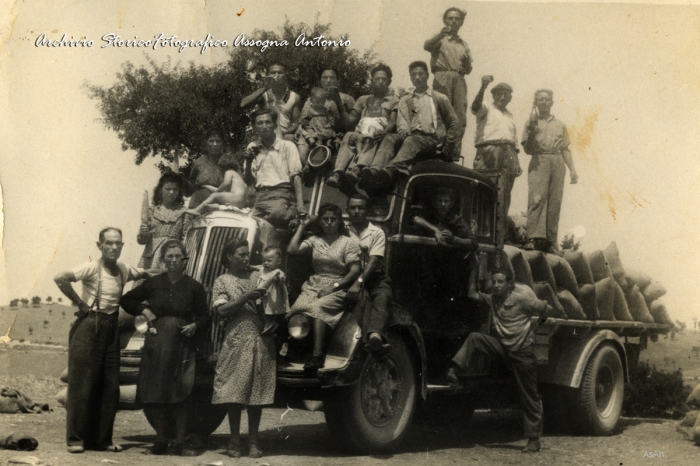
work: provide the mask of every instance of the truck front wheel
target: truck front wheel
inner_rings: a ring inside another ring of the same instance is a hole
[[[602,344],[593,354],[589,360],[579,388],[574,393],[573,414],[570,421],[575,430],[581,433],[600,436],[612,434],[617,426],[622,407],[624,391],[624,378],[622,361],[618,352],[611,344]]]
[[[414,411],[416,398],[416,375],[412,358],[404,342],[398,337],[389,334],[388,338],[391,348],[387,354],[376,358],[372,356],[367,357],[358,380],[351,386],[329,390],[324,397],[324,411],[329,429],[336,439],[350,449],[367,454],[392,451],[399,444],[407,432]]]

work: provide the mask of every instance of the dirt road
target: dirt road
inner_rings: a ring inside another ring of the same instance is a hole
[[[334,449],[333,442],[325,427],[323,413],[293,410],[268,409],[264,411],[261,427],[261,446],[266,456],[257,460],[246,458],[235,460],[225,455],[224,447],[228,439],[228,426],[226,421],[212,437],[214,445],[199,457],[150,456],[147,451],[156,437],[141,411],[119,411],[115,426],[115,441],[124,446],[125,451],[120,453],[88,452],[77,456],[65,452],[65,410],[51,398],[62,385],[55,378],[0,375],[0,386],[9,386],[25,390],[37,401],[49,401],[55,408],[51,414],[36,415],[24,414],[0,415],[0,435],[23,433],[36,437],[40,443],[39,450],[29,453],[0,450],[0,464],[4,465],[12,457],[33,455],[52,465],[82,465],[113,464],[102,460],[115,461],[123,465],[200,465],[220,461],[225,465],[368,465],[373,464],[410,466],[475,464],[482,465],[596,465],[697,464],[700,459],[700,447],[696,447],[676,430],[679,421],[623,419],[621,433],[611,437],[544,436],[543,449],[539,454],[527,455],[520,453],[519,448],[524,442],[520,439],[521,429],[518,412],[477,412],[466,429],[413,426],[399,452],[385,456],[349,456]]]

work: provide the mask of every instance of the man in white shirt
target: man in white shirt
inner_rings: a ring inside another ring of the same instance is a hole
[[[255,203],[252,214],[257,217],[265,219],[277,228],[288,228],[289,222],[299,215],[306,213],[303,201],[302,184],[300,176],[302,167],[297,147],[294,143],[278,138],[276,134],[277,116],[266,109],[255,111],[253,118],[255,131],[260,139],[249,144],[246,150],[246,159],[245,180],[248,185],[254,184],[256,190]]]
[[[363,333],[363,341],[366,340],[365,350],[373,352],[386,348],[384,331],[388,317],[388,311],[392,296],[391,282],[384,269],[384,261],[386,237],[383,230],[369,222],[367,218],[368,199],[361,194],[356,193],[349,197],[347,206],[350,222],[348,229],[352,238],[359,243],[362,252],[363,270],[361,275],[349,289],[347,295],[348,299],[353,300],[358,298],[366,300],[365,305],[356,307],[356,316]],[[364,296],[359,295],[363,288],[369,292]]]
[[[493,104],[483,104],[484,91],[493,80],[493,76],[488,75],[482,77],[481,87],[471,106],[472,113],[477,117],[477,124],[475,142],[477,152],[474,162],[474,169],[480,172],[493,181],[498,189],[498,203],[496,240],[498,245],[503,245],[506,221],[511,199],[511,192],[515,178],[522,174],[518,158],[516,128],[512,114],[505,108],[511,100],[513,88],[504,82],[492,87]]]
[[[113,426],[119,400],[119,378],[120,356],[118,329],[118,319],[119,301],[126,282],[147,277],[153,272],[131,267],[118,261],[123,247],[121,230],[112,227],[101,230],[97,245],[101,252],[101,259],[90,261],[58,274],[54,280],[63,294],[79,309],[76,313],[77,319],[70,329],[69,344],[67,418],[67,436],[68,452],[81,453],[88,449],[117,452],[122,448],[112,443]],[[76,293],[71,284],[79,281],[83,284],[81,296]]]

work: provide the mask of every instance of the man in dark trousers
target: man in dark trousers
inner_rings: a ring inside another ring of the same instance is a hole
[[[512,270],[506,268],[492,273],[492,294],[487,294],[477,291],[478,260],[472,254],[468,293],[468,297],[488,309],[491,315],[493,336],[475,332],[471,333],[454,358],[447,375],[448,382],[452,385],[459,385],[459,377],[471,364],[475,353],[480,353],[505,359],[513,372],[517,385],[524,417],[524,436],[528,438],[528,442],[522,451],[526,453],[534,453],[541,449],[539,438],[542,433],[542,404],[537,388],[537,373],[534,352],[534,328],[531,323],[531,317],[538,316],[540,322],[546,320],[546,316],[551,310],[549,304],[538,299],[533,290],[524,284],[514,283]]]
[[[121,230],[111,227],[101,230],[97,245],[101,252],[101,259],[87,262],[58,274],[54,280],[63,294],[78,308],[77,317],[70,330],[69,343],[67,418],[67,436],[68,452],[81,453],[87,449],[117,452],[123,450],[120,446],[112,443],[113,426],[119,401],[119,378],[120,356],[118,329],[119,302],[126,282],[148,277],[158,271],[146,271],[118,262],[123,246]],[[78,295],[70,283],[82,281],[82,296]]]
[[[365,348],[370,352],[380,351],[387,340],[384,333],[389,311],[389,307],[392,297],[391,282],[385,270],[384,261],[386,237],[384,232],[381,228],[374,225],[367,219],[368,199],[361,194],[355,193],[348,199],[347,208],[350,221],[349,230],[351,238],[358,242],[362,251],[364,266],[363,272],[349,289],[347,295],[348,299],[353,300],[357,299],[363,287],[367,290],[369,301],[363,308],[363,313],[359,320],[363,333],[367,340]]]

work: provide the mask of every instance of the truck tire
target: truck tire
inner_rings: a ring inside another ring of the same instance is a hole
[[[189,406],[187,419],[188,423],[188,435],[195,434],[202,438],[206,438],[210,435],[220,426],[227,414],[226,405],[215,405],[211,404],[211,399],[213,392],[213,388],[202,385],[195,385],[192,390],[189,400]],[[153,427],[153,413],[147,406],[143,410],[150,425]],[[166,433],[169,438],[175,438],[175,426],[173,420],[170,424]]]
[[[573,429],[579,433],[600,436],[611,435],[616,429],[622,408],[624,389],[624,378],[622,361],[618,352],[611,344],[607,343],[601,345],[593,354],[589,360],[581,381],[580,387],[573,392],[573,402],[570,406],[572,412],[570,423]]]
[[[391,348],[388,353],[375,359],[372,355],[367,357],[357,381],[351,386],[327,390],[324,396],[324,410],[327,424],[331,433],[341,445],[352,451],[366,454],[389,452],[396,448],[404,438],[410,425],[415,408],[417,387],[414,361],[405,343],[398,336],[388,335]]]

